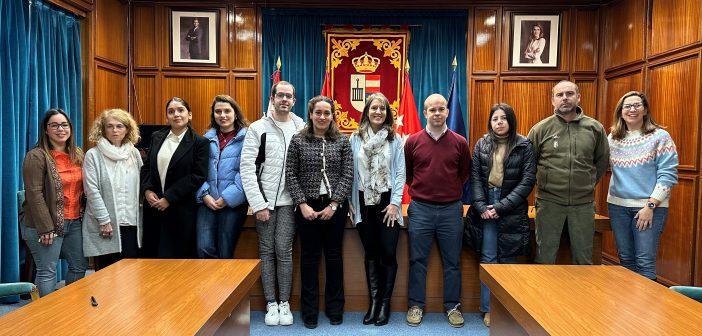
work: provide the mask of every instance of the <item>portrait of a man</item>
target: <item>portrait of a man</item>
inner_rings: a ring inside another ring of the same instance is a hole
[[[218,41],[219,13],[217,10],[199,11],[183,11],[171,10],[171,65],[186,65],[195,63],[199,65],[218,65]]]
[[[208,18],[204,17],[185,17],[181,19],[181,31],[186,31],[184,40],[181,43],[181,58],[198,59],[208,59],[208,53],[207,28],[209,25]]]

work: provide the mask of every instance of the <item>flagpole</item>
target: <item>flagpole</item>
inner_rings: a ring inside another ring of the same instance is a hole
[[[451,65],[452,65],[452,70],[455,71],[456,71],[457,65],[458,65],[456,56],[454,56],[454,58]]]

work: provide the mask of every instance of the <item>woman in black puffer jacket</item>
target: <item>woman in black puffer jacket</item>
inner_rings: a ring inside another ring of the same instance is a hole
[[[473,153],[472,170],[473,212],[480,215],[480,220],[474,220],[467,229],[471,238],[469,244],[473,246],[480,255],[480,263],[515,263],[517,256],[529,254],[529,237],[528,204],[527,199],[536,181],[536,164],[531,142],[525,137],[516,132],[517,123],[514,111],[508,104],[502,103],[492,106],[487,127],[489,131],[476,143]],[[481,283],[481,311],[485,313],[484,322],[489,327],[489,289]]]

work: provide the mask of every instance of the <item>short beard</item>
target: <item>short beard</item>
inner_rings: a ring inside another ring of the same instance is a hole
[[[571,109],[566,111],[562,110],[559,108],[555,108],[554,111],[557,114],[563,116],[563,115],[567,115],[571,113],[576,113],[577,111],[577,105]]]

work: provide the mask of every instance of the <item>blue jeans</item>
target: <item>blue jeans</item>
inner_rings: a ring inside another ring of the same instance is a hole
[[[84,277],[87,266],[87,258],[84,257],[82,239],[82,223],[80,218],[75,220],[66,220],[64,224],[64,237],[54,237],[52,245],[45,246],[39,242],[39,236],[35,228],[27,227],[23,227],[22,234],[30,250],[35,262],[37,270],[35,283],[42,297],[55,291],[57,279],[57,264],[60,257],[66,259],[68,263],[68,271],[66,277],[66,286]]]
[[[483,238],[482,242],[480,263],[486,264],[507,263],[516,263],[516,257],[502,258],[498,258],[498,224],[501,219],[493,220],[485,220],[481,219],[482,223]],[[480,302],[480,312],[489,312],[490,289],[481,281]],[[500,188],[490,188],[488,194],[488,202],[490,205],[494,204],[500,200],[501,190]]]
[[[417,305],[424,310],[425,304],[426,280],[428,257],[435,235],[437,239],[442,260],[443,270],[444,306],[447,311],[460,303],[461,287],[461,272],[460,263],[463,229],[463,204],[459,201],[441,205],[430,204],[413,200],[408,207],[409,225],[408,224],[410,259],[408,298],[409,307]]]
[[[624,207],[608,203],[608,208],[610,220],[610,224],[614,234],[621,266],[623,266],[633,271],[650,279],[656,279],[656,263],[657,251],[659,244],[660,236],[664,228],[668,213],[668,208],[654,208],[653,213],[652,224],[650,228],[642,231],[637,230],[636,225],[637,219],[634,217],[641,208],[635,207]]]
[[[197,217],[196,237],[197,253],[199,258],[210,258],[229,259],[233,258],[235,247],[247,215],[248,203],[234,208],[228,207],[215,211],[202,204],[198,210]]]

